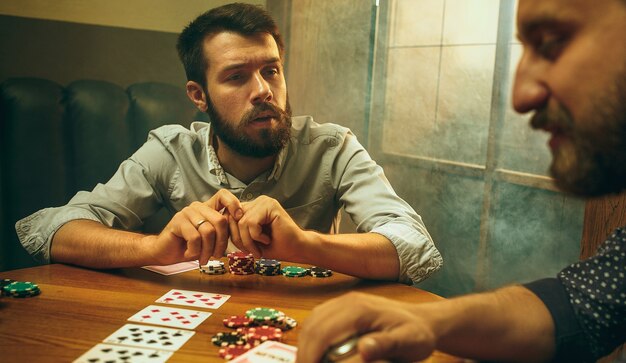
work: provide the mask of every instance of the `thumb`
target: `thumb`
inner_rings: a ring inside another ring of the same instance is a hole
[[[393,361],[397,360],[406,361],[415,361],[424,359],[430,356],[434,349],[434,345],[424,342],[416,341],[416,337],[401,329],[395,329],[391,331],[383,331],[375,332],[362,336],[358,344],[358,349],[363,360],[367,362],[384,359]]]

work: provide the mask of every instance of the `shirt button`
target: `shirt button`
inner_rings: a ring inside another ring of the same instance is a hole
[[[251,193],[247,193],[245,199],[246,197],[247,202],[248,201],[252,200],[253,196],[253,194]]]

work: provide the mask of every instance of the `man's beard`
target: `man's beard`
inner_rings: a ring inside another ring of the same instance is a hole
[[[553,151],[553,159],[550,169],[551,174],[555,179],[556,184],[560,189],[576,195],[590,197],[619,192],[626,188],[626,66],[624,71],[613,86],[607,88],[603,96],[595,97],[588,100],[591,104],[592,114],[584,116],[575,121],[571,115],[563,106],[559,105],[555,108],[545,108],[536,112],[531,121],[531,127],[536,128],[556,128],[560,129],[565,138]]]
[[[225,120],[218,112],[215,108],[207,91],[207,113],[211,120],[211,126],[215,134],[227,147],[243,156],[257,158],[262,158],[278,154],[282,148],[286,145],[290,137],[291,129],[291,108],[287,98],[285,111],[268,102],[255,105],[250,111],[245,114],[239,122],[235,125]],[[273,117],[277,120],[277,128],[261,128],[255,138],[246,133],[246,126],[253,122],[261,112],[269,112],[273,113]]]

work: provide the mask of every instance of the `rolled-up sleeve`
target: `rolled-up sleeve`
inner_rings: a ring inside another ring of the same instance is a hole
[[[344,205],[345,210],[356,224],[358,232],[373,232],[384,236],[391,241],[397,251],[399,260],[399,281],[406,283],[416,283],[423,280],[442,267],[443,260],[432,239],[422,221],[421,217],[414,211],[412,207],[397,195],[386,178],[381,167],[375,163],[353,134],[347,132],[338,153],[335,163],[335,170],[338,174],[338,194],[340,202]]]
[[[157,212],[162,205],[164,193],[168,192],[167,180],[175,167],[172,158],[163,155],[169,155],[163,142],[168,134],[166,128],[158,134],[151,134],[147,142],[128,159],[123,162],[110,180],[105,184],[98,184],[91,192],[79,191],[65,206],[43,209],[18,221],[15,226],[18,237],[22,245],[35,260],[42,263],[51,263],[50,251],[53,236],[63,225],[73,220],[93,220],[110,227],[128,230],[136,230],[141,228],[144,219]]]
[[[50,208],[43,209],[18,221],[15,226],[18,237],[21,243],[26,250],[37,262],[44,263],[50,263],[50,250],[52,238],[58,229],[66,223],[72,220],[84,219],[96,221],[100,221],[93,214],[80,208],[72,208],[65,206],[66,207]]]

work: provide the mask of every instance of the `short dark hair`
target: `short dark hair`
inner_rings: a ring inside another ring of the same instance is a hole
[[[206,88],[205,74],[208,64],[205,59],[202,44],[207,35],[224,31],[230,31],[245,35],[251,35],[257,33],[269,33],[275,40],[282,58],[284,51],[284,44],[276,24],[268,12],[259,6],[241,3],[233,3],[212,9],[204,13],[188,24],[178,37],[177,46],[178,53],[189,81],[194,81]]]

